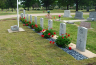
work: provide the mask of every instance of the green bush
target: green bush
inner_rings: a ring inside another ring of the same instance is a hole
[[[36,32],[38,32],[42,31],[42,27],[40,25],[36,25],[36,23],[34,28]]]
[[[71,39],[68,37],[70,37],[69,33],[67,36],[67,32],[65,36],[62,36],[64,35],[57,37],[57,38],[55,42],[56,42],[56,44],[60,47],[64,47],[62,48],[69,47],[67,46],[71,43]]]

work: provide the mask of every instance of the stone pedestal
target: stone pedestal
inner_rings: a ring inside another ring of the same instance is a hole
[[[11,30],[14,31],[19,31],[19,27],[16,25],[12,26],[11,25]]]

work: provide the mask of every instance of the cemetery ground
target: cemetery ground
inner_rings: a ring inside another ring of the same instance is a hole
[[[70,55],[65,52],[61,49],[55,45],[49,43],[49,41],[47,39],[43,38],[35,32],[27,27],[28,26],[23,26],[23,25],[20,21],[20,27],[21,27],[26,31],[24,32],[12,33],[8,33],[7,29],[10,29],[10,27],[17,24],[17,20],[16,19],[18,18],[13,18],[11,19],[5,19],[0,21],[0,31],[1,29],[0,33],[1,37],[0,35],[0,65],[71,65],[69,64],[74,65],[86,65],[91,64],[96,65],[96,57],[94,58],[87,59],[81,60],[77,60]],[[91,22],[91,27],[94,29],[88,29],[87,38],[86,49],[87,49],[95,53],[96,53],[96,43],[95,45],[96,39],[96,25],[95,27],[96,21],[89,21],[87,22]],[[76,44],[77,37],[77,33],[78,27],[75,25],[70,24],[66,24],[66,33],[70,34],[70,36],[72,39],[72,43]],[[57,35],[59,35],[59,31],[60,23],[62,22],[58,21],[54,21],[54,19],[52,19],[53,21],[53,28],[52,28],[56,34]],[[37,16],[38,20],[37,18],[37,24],[40,24],[40,18],[44,18],[44,29],[47,29],[48,27],[48,19],[43,16]],[[71,20],[69,19],[74,20],[74,18],[65,18],[64,19],[62,15],[61,19],[69,20]],[[83,15],[84,18],[86,18],[90,15]],[[79,22],[75,22],[75,24],[79,25],[81,23]],[[58,19],[58,16],[56,16],[56,19]],[[32,17],[32,20],[34,20],[34,17]],[[72,15],[72,17],[76,16],[74,15]],[[53,16],[52,16],[53,18],[55,17]]]

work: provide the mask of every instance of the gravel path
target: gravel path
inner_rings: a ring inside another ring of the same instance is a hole
[[[17,17],[17,15],[2,15],[1,17],[0,15],[0,19],[4,19],[9,18]],[[46,13],[41,13],[39,14],[30,14],[28,15],[37,16],[44,16],[48,14]],[[51,15],[64,15],[64,13],[51,13]],[[75,13],[71,13],[71,15],[75,15]],[[82,13],[88,15],[90,14],[88,13]]]

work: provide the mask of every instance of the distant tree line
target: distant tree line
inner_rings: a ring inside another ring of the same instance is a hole
[[[34,10],[35,7],[40,8],[38,7],[42,6],[46,8],[47,11],[51,5],[52,6],[54,7],[56,4],[60,9],[61,6],[66,7],[68,7],[65,9],[69,10],[69,6],[74,6],[75,4],[76,8],[76,11],[78,11],[78,8],[84,6],[86,6],[88,8],[91,6],[95,6],[94,10],[95,9],[96,12],[96,0],[18,0],[21,1],[21,5],[24,9],[28,8],[27,9],[29,12],[29,8],[32,7]],[[3,11],[3,9],[7,9],[12,8],[12,12],[14,8],[15,10],[17,6],[17,0],[0,0],[0,7]],[[89,11],[89,10],[88,9],[88,11]]]

